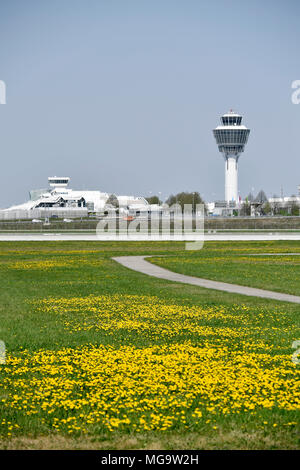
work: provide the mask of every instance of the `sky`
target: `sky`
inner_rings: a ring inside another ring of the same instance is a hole
[[[292,82],[300,78],[299,29],[300,3],[296,0],[238,0],[87,0],[0,0],[0,79],[6,83],[6,104],[0,104],[0,155],[1,167],[0,208],[27,201],[29,189],[47,188],[47,176],[71,176],[71,189],[87,189],[119,194],[151,195],[159,193],[163,200],[170,194],[185,191],[198,191],[206,201],[224,199],[224,161],[213,138],[212,129],[218,125],[220,116],[231,109],[243,115],[243,123],[251,129],[249,141],[239,161],[239,190],[242,198],[251,191],[257,194],[262,188],[268,196],[296,194],[300,179],[300,106],[292,103]]]

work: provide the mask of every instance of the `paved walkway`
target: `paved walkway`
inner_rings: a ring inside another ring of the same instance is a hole
[[[296,303],[300,303],[300,296],[291,295],[277,292],[254,288],[221,282],[209,280],[192,276],[185,275],[173,272],[150,263],[145,260],[146,256],[122,256],[111,258],[115,261],[128,268],[154,277],[171,281],[194,285],[210,289],[224,291],[232,293],[265,298],[276,300]]]

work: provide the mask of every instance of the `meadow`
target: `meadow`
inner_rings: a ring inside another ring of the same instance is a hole
[[[300,403],[299,366],[292,361],[292,343],[299,338],[299,305],[242,296],[159,280],[127,269],[110,260],[112,256],[152,254],[154,262],[176,271],[208,278],[265,288],[299,295],[300,257],[293,255],[279,257],[278,253],[300,253],[300,242],[208,242],[200,252],[185,252],[183,243],[59,242],[0,242],[0,339],[6,344],[6,363],[0,366],[0,428],[1,448],[183,449],[276,449],[299,448],[299,415]]]

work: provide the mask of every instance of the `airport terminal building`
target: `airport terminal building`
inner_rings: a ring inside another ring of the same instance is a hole
[[[0,211],[0,220],[31,219],[42,217],[54,217],[71,218],[86,217],[90,214],[104,214],[104,211],[118,209],[122,214],[131,213],[155,211],[159,210],[159,206],[155,205],[150,205],[144,197],[136,196],[119,196],[100,191],[78,190],[73,190],[69,188],[70,177],[55,177],[48,177],[49,188],[45,189],[36,189],[29,192],[30,197],[29,201],[19,205],[14,205],[7,209]]]

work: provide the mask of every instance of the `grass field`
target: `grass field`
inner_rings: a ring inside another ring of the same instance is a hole
[[[163,281],[128,270],[112,261],[110,256],[144,254],[153,254],[157,263],[179,272],[291,293],[299,295],[299,256],[278,257],[248,256],[252,254],[278,252],[293,253],[300,252],[300,242],[209,242],[200,252],[185,252],[183,243],[20,242],[16,243],[1,242],[0,249],[1,301],[0,306],[0,339],[6,343],[6,363],[0,366],[0,431],[2,448],[19,448],[178,449],[183,448],[204,449],[270,449],[299,448],[299,411],[300,405],[299,366],[292,362],[292,343],[299,338],[299,305],[246,297]]]

